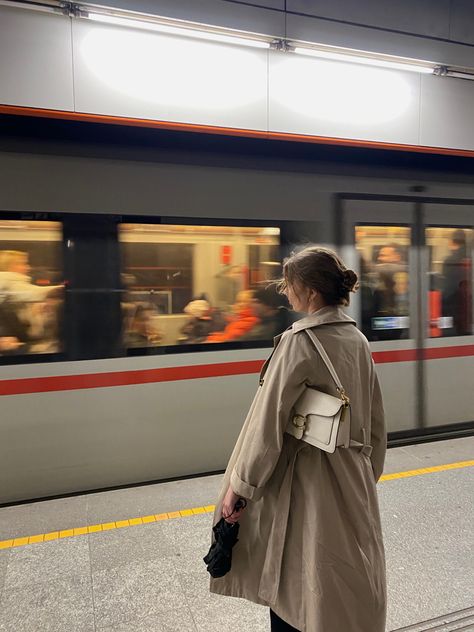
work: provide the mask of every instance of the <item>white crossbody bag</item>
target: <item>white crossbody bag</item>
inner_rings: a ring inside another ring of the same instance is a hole
[[[334,381],[340,397],[333,396],[306,385],[304,391],[295,404],[286,432],[291,435],[329,453],[334,453],[337,447],[349,448],[350,442],[350,401],[328,356],[317,336],[309,328],[306,332],[319,353]]]

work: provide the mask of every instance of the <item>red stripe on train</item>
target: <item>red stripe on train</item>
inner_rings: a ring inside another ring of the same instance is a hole
[[[10,395],[82,389],[101,388],[193,379],[258,373],[263,365],[263,360],[235,362],[216,364],[174,367],[155,369],[113,372],[64,376],[41,377],[0,380],[0,395]]]
[[[466,357],[474,355],[474,345],[465,345],[461,346],[443,347],[420,349],[397,350],[383,351],[375,351],[372,353],[375,363],[405,362],[409,361],[441,359],[459,357]]]
[[[424,349],[423,356],[425,360],[448,358],[455,357],[474,356],[474,345],[464,345],[466,346],[432,348]]]
[[[102,388],[164,382],[259,373],[264,361],[262,360],[235,362],[129,371],[124,371],[90,374],[26,378],[0,380],[0,395],[13,395],[98,388]],[[470,356],[474,356],[474,345],[463,345],[465,346],[433,348],[422,350],[415,349],[403,350],[379,351],[373,352],[374,362],[379,363],[388,363],[414,361],[423,358],[427,360]]]
[[[419,359],[419,349],[409,349],[407,350],[374,351],[372,354],[375,363],[384,363],[401,362],[414,361]]]

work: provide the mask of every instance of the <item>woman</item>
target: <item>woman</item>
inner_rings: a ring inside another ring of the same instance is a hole
[[[381,395],[367,340],[340,307],[349,303],[349,292],[354,290],[357,278],[331,250],[310,246],[285,261],[282,287],[295,311],[308,314],[275,339],[274,351],[262,370],[259,387],[228,465],[216,509],[215,522],[223,515],[229,522],[240,522],[239,541],[234,549],[231,571],[223,578],[211,580],[211,592],[239,597],[270,607],[271,629],[311,632],[384,632],[386,601],[384,552],[375,483],[382,473],[386,446],[386,436]],[[329,372],[305,331],[311,328],[323,345],[351,401],[351,447],[329,454],[284,432],[294,405],[307,384],[333,395],[339,395]],[[248,499],[246,510],[233,511],[239,496]]]

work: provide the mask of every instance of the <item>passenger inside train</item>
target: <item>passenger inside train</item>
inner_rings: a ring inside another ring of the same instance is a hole
[[[254,293],[252,301],[253,310],[259,321],[251,330],[242,337],[242,339],[249,340],[271,340],[286,329],[293,322],[294,318],[285,305],[283,299],[282,295],[277,292],[273,283],[267,286],[257,289]]]
[[[201,297],[194,299],[188,303],[183,310],[190,318],[181,329],[178,341],[181,344],[188,344],[203,343],[213,331],[221,331],[225,326],[225,321],[219,311],[212,308],[204,293]]]
[[[60,336],[59,332],[63,299],[63,285],[53,285],[52,281],[58,277],[44,264],[33,267],[30,263],[30,251],[5,248],[0,251],[0,353],[7,355],[34,353],[50,353],[59,350]],[[32,272],[36,281],[31,277]]]
[[[126,332],[126,347],[131,348],[137,347],[139,348],[154,347],[159,345],[163,336],[158,324],[158,315],[155,309],[152,305],[144,303],[144,304],[139,303],[134,306],[134,313],[131,321],[130,330]]]
[[[236,300],[227,316],[227,324],[223,331],[214,332],[207,337],[206,342],[227,342],[240,339],[244,337],[256,328],[261,323],[260,318],[256,315],[253,304],[253,290],[242,290],[237,295]]]
[[[468,256],[465,231],[461,229],[457,229],[451,234],[448,246],[450,253],[443,262],[441,286],[443,314],[452,315],[451,327],[445,329],[444,335],[466,335],[470,333],[472,299],[471,294],[471,262]]]

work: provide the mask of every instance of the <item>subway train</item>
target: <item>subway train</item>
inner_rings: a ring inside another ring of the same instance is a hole
[[[272,282],[280,277],[284,257],[301,246],[317,243],[333,247],[359,276],[360,286],[347,309],[369,340],[383,390],[390,440],[397,442],[467,434],[473,430],[474,409],[473,260],[474,232],[474,191],[471,158],[398,151],[383,147],[298,143],[155,129],[135,129],[104,124],[2,116],[0,158],[0,284],[1,504],[220,471],[224,468],[257,385],[260,367],[270,352],[273,337],[300,315],[290,313]]]

